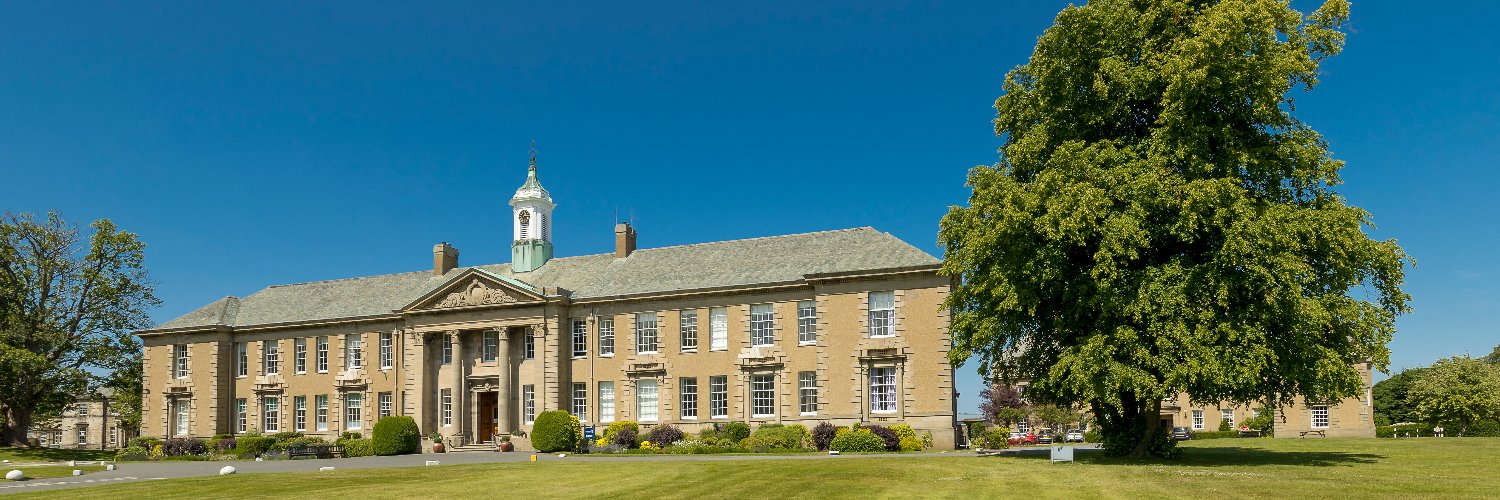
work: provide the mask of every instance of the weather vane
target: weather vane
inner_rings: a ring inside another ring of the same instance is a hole
[[[531,142],[529,153],[531,165],[535,166],[537,153],[536,146],[536,141],[533,139]]]

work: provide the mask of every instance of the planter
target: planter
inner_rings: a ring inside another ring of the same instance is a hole
[[[498,450],[501,452],[510,452],[514,451],[514,445],[509,441],[501,441],[498,446]]]
[[[438,442],[437,443],[433,443],[432,448],[432,453],[445,453],[444,443]]]

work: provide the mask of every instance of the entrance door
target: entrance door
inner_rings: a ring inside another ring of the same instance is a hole
[[[489,442],[494,440],[497,433],[498,421],[498,392],[484,392],[478,394],[478,409],[479,421],[477,426],[478,442]]]

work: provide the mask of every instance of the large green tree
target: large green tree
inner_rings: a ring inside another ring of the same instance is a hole
[[[1410,390],[1414,382],[1426,372],[1429,368],[1411,368],[1399,372],[1386,379],[1374,384],[1372,391],[1372,395],[1376,424],[1383,425],[1406,422],[1412,422],[1420,420],[1416,413],[1415,404],[1409,397]]]
[[[1462,436],[1468,433],[1470,427],[1477,421],[1500,419],[1500,366],[1464,355],[1439,360],[1431,367],[1423,371],[1410,386],[1408,397],[1415,408],[1415,414],[1424,421],[1441,425],[1458,425],[1457,434]]]
[[[1335,193],[1341,167],[1319,134],[1293,116],[1292,90],[1316,85],[1321,61],[1342,50],[1348,2],[1331,0],[1306,17],[1281,0],[1099,0],[1063,10],[1040,38],[1028,63],[1008,72],[997,107],[996,132],[1004,139],[999,163],[969,171],[970,205],[952,208],[940,224],[946,274],[962,278],[946,304],[954,310],[952,362],[978,357],[983,374],[1030,381],[1030,399],[1089,403],[1111,454],[1139,456],[1173,454],[1158,419],[1162,399],[1184,391],[1197,403],[1262,401],[1272,408],[1300,395],[1312,400],[1335,400],[1358,393],[1362,382],[1352,363],[1367,361],[1385,367],[1395,316],[1407,311],[1408,296],[1401,289],[1409,259],[1394,241],[1374,241],[1366,233],[1372,217]]]
[[[87,241],[55,212],[40,220],[29,214],[6,214],[0,218],[0,382],[0,409],[5,415],[5,425],[0,430],[0,444],[23,443],[35,416],[48,414],[97,385],[101,377],[97,375],[128,367],[139,360],[139,345],[129,334],[151,324],[145,310],[158,304],[143,264],[144,245],[135,234],[122,231],[108,220],[95,221]]]

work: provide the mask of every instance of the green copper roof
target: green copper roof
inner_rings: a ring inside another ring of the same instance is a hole
[[[516,192],[511,201],[513,202],[521,200],[534,199],[541,199],[551,203],[552,199],[546,189],[542,187],[537,177],[537,172],[534,157],[529,168],[527,179],[523,184]]]

